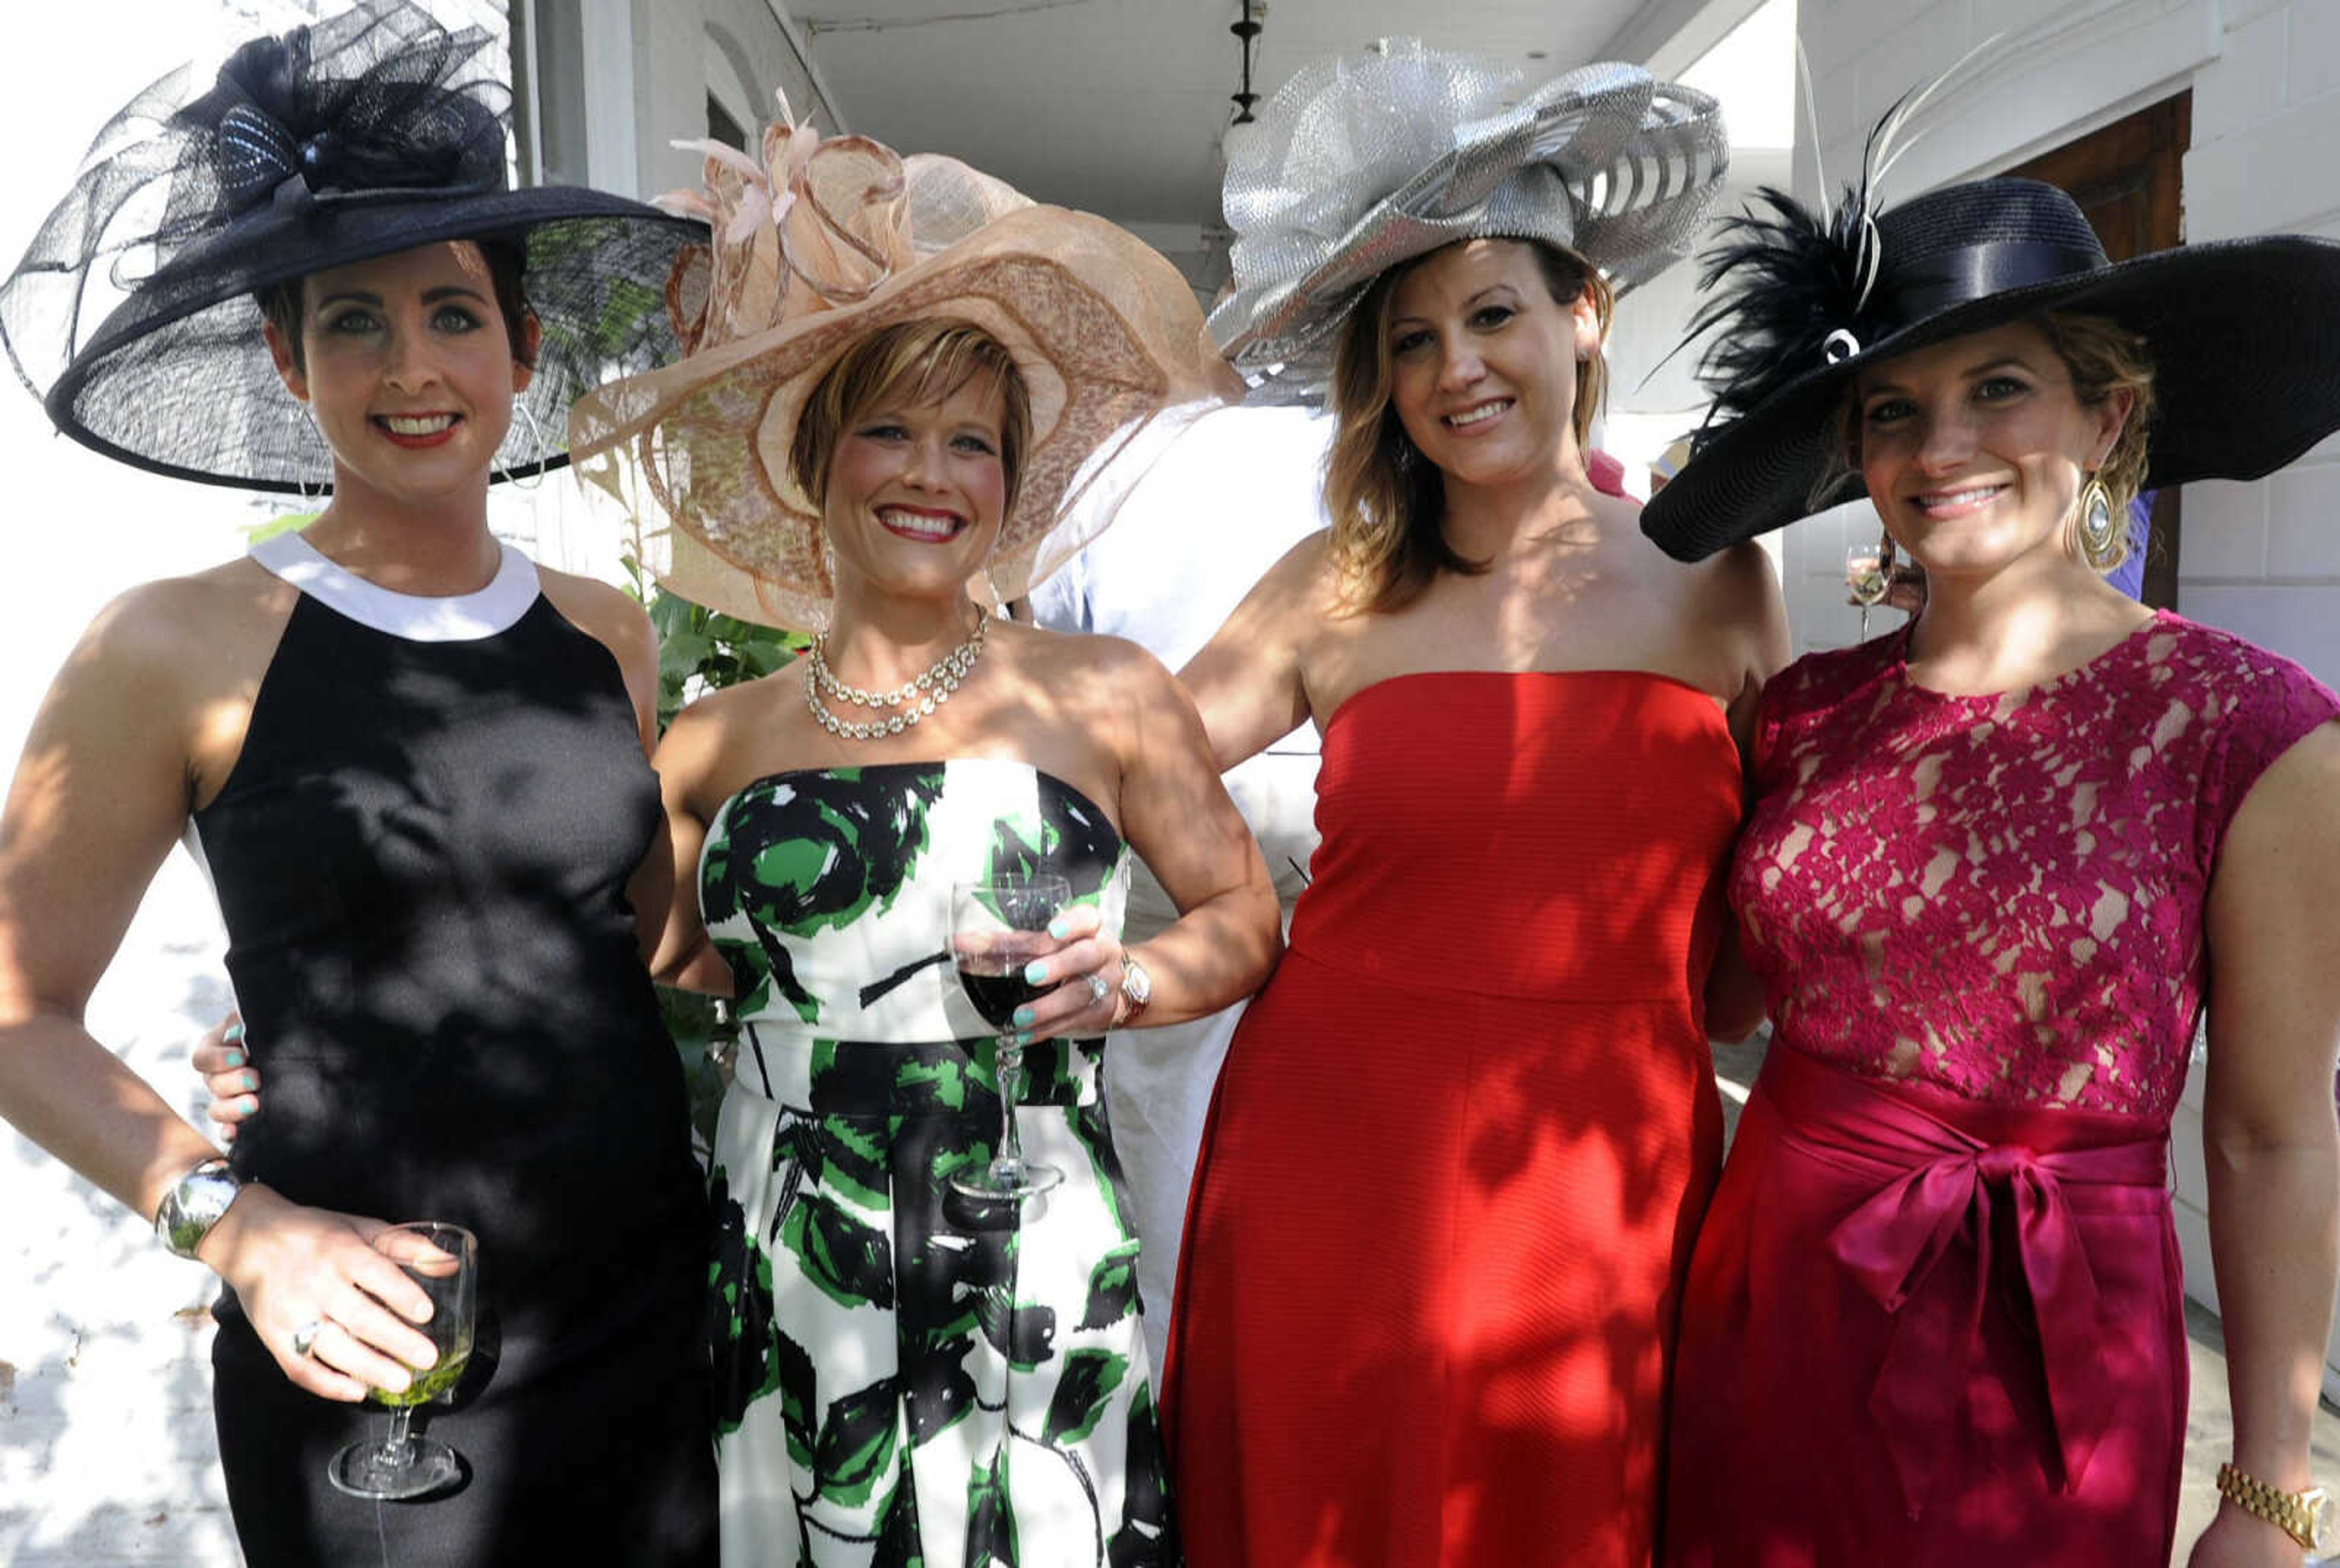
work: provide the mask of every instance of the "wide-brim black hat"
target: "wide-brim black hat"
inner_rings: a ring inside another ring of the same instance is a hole
[[[662,298],[679,254],[706,236],[703,223],[589,188],[508,188],[505,121],[510,91],[492,76],[494,40],[480,28],[451,33],[405,0],[366,0],[351,11],[239,48],[202,94],[183,68],[141,94],[101,131],[75,183],[0,289],[0,343],[61,431],[96,451],[155,472],[261,491],[322,492],[332,487],[332,454],[279,378],[263,341],[256,292],[295,278],[449,240],[510,241],[524,249],[523,293],[542,331],[533,376],[492,466],[499,479],[563,463],[567,407],[609,377],[643,371],[680,352]]]
[[[1948,186],[1866,219],[1857,211],[1825,220],[1775,192],[1763,193],[1772,215],[1734,218],[1706,263],[1707,282],[1736,281],[1698,320],[1720,335],[1700,369],[1718,402],[1687,462],[1642,511],[1642,530],[1671,556],[1691,561],[1867,492],[1858,471],[1820,491],[1841,437],[1838,413],[1859,370],[1919,348],[2053,311],[2107,317],[2142,336],[2154,368],[2155,410],[2147,438],[2148,487],[2213,478],[2253,480],[2289,462],[2340,424],[2340,243],[2285,234],[2183,246],[2111,264],[2077,204],[2062,190],[2031,180],[2001,178]]]

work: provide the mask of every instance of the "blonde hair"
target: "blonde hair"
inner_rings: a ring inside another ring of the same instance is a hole
[[[2133,393],[2131,409],[2096,476],[2107,490],[2117,523],[2117,550],[2100,570],[2116,570],[2128,556],[2127,514],[2149,471],[2148,431],[2155,406],[2153,366],[2144,336],[2109,317],[2051,311],[2026,319],[2044,334],[2071,379],[2075,398],[2085,408],[2098,409],[2118,390]],[[1836,429],[1829,462],[1806,500],[1810,511],[1822,510],[1840,485],[1859,472],[1859,392],[1856,382],[1830,416]],[[2075,555],[2081,555],[2076,536],[2066,542]],[[2077,509],[2069,531],[2077,535]]]
[[[1355,610],[1394,612],[1418,599],[1442,571],[1476,576],[1487,567],[1456,552],[1443,534],[1443,476],[1408,438],[1392,400],[1392,355],[1387,334],[1394,293],[1403,278],[1437,251],[1384,272],[1372,283],[1340,331],[1329,400],[1337,425],[1326,461],[1324,497],[1332,521],[1331,548],[1345,600]],[[1589,295],[1604,341],[1613,310],[1614,293],[1596,268],[1576,254],[1539,242],[1515,241],[1532,249],[1552,300],[1564,308]],[[1597,352],[1577,365],[1572,426],[1581,452],[1605,396],[1607,374],[1604,359]]]
[[[951,397],[981,374],[1001,393],[1000,456],[1004,480],[1003,519],[1014,510],[1030,432],[1031,414],[1028,387],[1006,349],[983,329],[964,322],[930,317],[894,323],[858,340],[824,374],[800,410],[789,452],[790,470],[797,482],[818,507],[825,507],[828,471],[840,434],[874,407],[898,398],[912,407],[929,407]]]

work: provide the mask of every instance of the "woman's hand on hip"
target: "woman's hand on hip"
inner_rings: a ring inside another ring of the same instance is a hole
[[[242,1122],[258,1113],[260,1080],[256,1068],[251,1064],[244,1042],[244,1028],[239,1013],[232,1011],[201,1037],[193,1053],[193,1064],[213,1097],[206,1113],[218,1127],[223,1143],[233,1143]]]

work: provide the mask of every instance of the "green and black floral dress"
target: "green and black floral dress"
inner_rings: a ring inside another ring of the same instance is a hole
[[[782,773],[756,781],[729,800],[711,823],[699,870],[703,918],[735,974],[743,1033],[734,1083],[722,1108],[710,1185],[719,1233],[713,1274],[723,1557],[728,1565],[1143,1565],[1175,1562],[1162,1446],[1138,1319],[1136,1238],[1100,1090],[1102,1040],[1042,1042],[1029,1048],[1018,1123],[1027,1154],[1065,1170],[1067,1180],[1022,1217],[952,1194],[947,1178],[990,1159],[1000,1126],[990,1034],[961,990],[948,954],[951,884],[1014,871],[1054,870],[1118,929],[1128,876],[1124,845],[1102,809],[1069,786],[1019,761],[964,760]]]

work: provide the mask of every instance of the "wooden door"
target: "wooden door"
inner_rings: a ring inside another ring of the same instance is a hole
[[[2157,103],[2006,172],[2040,180],[2070,193],[2090,222],[2111,261],[2118,262],[2183,243],[2182,160],[2190,142],[2190,90]],[[2173,487],[2156,495],[2142,593],[2145,603],[2175,609],[2181,537],[2181,494]]]

